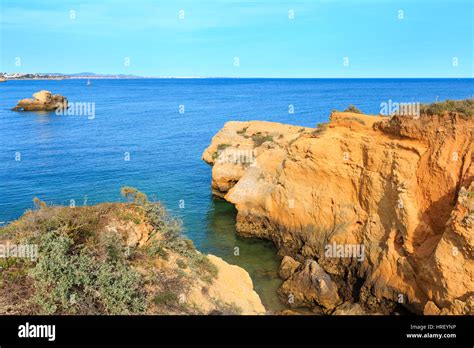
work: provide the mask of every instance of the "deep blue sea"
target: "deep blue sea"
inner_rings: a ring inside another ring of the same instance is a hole
[[[342,110],[352,103],[366,113],[379,114],[381,102],[431,102],[448,99],[461,99],[474,96],[474,79],[169,79],[95,80],[88,87],[85,80],[35,81],[9,81],[0,84],[0,222],[6,223],[21,216],[25,210],[32,207],[32,198],[36,196],[49,203],[69,205],[71,198],[79,205],[121,200],[119,192],[121,187],[127,185],[136,187],[151,196],[163,201],[172,212],[183,220],[186,235],[193,240],[199,250],[221,256],[229,262],[240,265],[249,271],[265,305],[272,309],[282,308],[275,295],[280,282],[277,277],[278,258],[272,245],[266,242],[240,239],[234,235],[235,212],[232,206],[224,202],[213,200],[210,192],[211,168],[201,161],[201,155],[213,136],[230,120],[265,120],[304,126],[314,126],[318,123],[327,121],[332,109]],[[19,101],[42,89],[65,95],[72,102],[95,103],[95,119],[90,119],[86,116],[59,116],[54,113],[44,114],[9,111]],[[234,247],[240,247],[240,256],[234,256]],[[294,113],[289,113],[289,105],[293,105]],[[184,113],[180,111],[180,105],[184,106]],[[130,160],[125,161],[128,152]]]

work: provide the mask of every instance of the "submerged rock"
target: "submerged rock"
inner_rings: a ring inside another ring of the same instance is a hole
[[[54,95],[49,91],[42,90],[32,95],[34,99],[27,98],[19,101],[17,105],[11,110],[16,111],[53,111],[59,108],[67,109],[68,102],[66,98],[58,94]]]

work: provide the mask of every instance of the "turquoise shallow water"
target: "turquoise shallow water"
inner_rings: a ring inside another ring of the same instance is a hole
[[[308,126],[327,121],[331,109],[343,109],[352,103],[367,113],[379,113],[381,103],[390,100],[404,102],[430,102],[447,99],[459,99],[474,95],[474,79],[357,79],[353,80],[335,79],[312,80],[272,79],[147,79],[143,80],[93,80],[89,88],[84,80],[40,81],[9,81],[0,85],[0,223],[16,219],[27,209],[32,207],[32,198],[37,196],[46,201],[57,204],[68,204],[73,198],[77,205],[120,200],[120,187],[126,185],[133,186],[163,201],[172,212],[183,220],[185,232],[203,252],[216,254],[229,262],[244,267],[250,274],[266,307],[275,310],[283,308],[275,295],[280,282],[276,275],[279,262],[275,249],[267,242],[240,239],[234,234],[235,212],[231,205],[212,198],[210,191],[211,168],[201,161],[201,154],[215,134],[228,120],[264,120]],[[67,96],[70,102],[95,102],[96,116],[92,121],[85,116],[58,116],[53,114],[20,113],[9,111],[18,101],[43,88]],[[294,114],[287,113],[289,104],[294,106]],[[234,256],[234,247],[239,247],[240,255]],[[14,161],[17,153],[21,154],[21,161]],[[125,153],[130,153],[130,161],[125,161]],[[184,113],[179,113],[180,105],[184,105]]]

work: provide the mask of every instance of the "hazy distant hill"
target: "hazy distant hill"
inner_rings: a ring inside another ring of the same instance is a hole
[[[60,73],[41,73],[41,75],[61,76],[70,77],[111,77],[130,78],[140,78],[141,76],[134,75],[130,74],[98,74],[91,72],[81,72],[79,73],[68,74]]]

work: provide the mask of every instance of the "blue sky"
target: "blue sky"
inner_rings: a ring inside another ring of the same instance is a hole
[[[474,0],[316,0],[310,1],[250,0],[132,0],[1,0],[1,39],[0,71],[77,73],[82,72],[134,74],[148,76],[311,77],[474,77],[474,39]],[[294,11],[294,19],[289,18],[289,10]],[[17,56],[21,61],[21,66],[15,66]],[[179,18],[180,10],[184,11],[184,19]],[[344,66],[344,57],[348,57],[348,66]],[[240,66],[235,66],[235,58],[239,58]],[[128,57],[130,65],[125,65]]]

